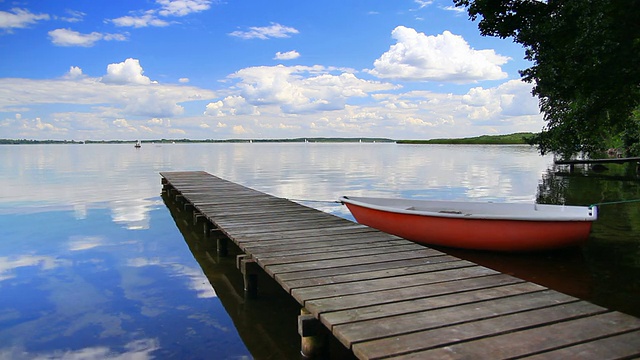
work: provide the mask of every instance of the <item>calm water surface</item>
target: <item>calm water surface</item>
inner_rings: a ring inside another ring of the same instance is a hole
[[[435,199],[586,204],[640,198],[640,186],[636,173],[622,166],[598,175],[585,170],[572,174],[552,167],[552,157],[543,157],[527,146],[429,146],[382,144],[144,144],[140,150],[130,145],[0,145],[0,359],[63,358],[103,359],[128,358],[209,358],[222,359],[299,358],[296,319],[300,307],[267,278],[261,280],[261,298],[245,301],[242,296],[242,282],[232,257],[217,258],[199,229],[191,224],[189,215],[161,197],[160,171],[202,170],[258,190],[352,219],[345,207],[330,202],[342,195],[362,195]],[[578,249],[539,254],[509,255],[447,250],[465,258],[640,317],[640,206],[636,203],[603,205],[588,244]]]

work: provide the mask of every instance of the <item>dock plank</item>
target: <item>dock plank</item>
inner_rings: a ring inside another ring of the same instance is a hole
[[[640,320],[614,312],[610,312],[551,324],[544,327],[537,327],[439,348],[422,352],[417,352],[407,356],[395,357],[399,359],[412,359],[449,358],[459,359],[472,357],[491,358],[511,358],[525,355],[529,353],[536,352],[581,344],[586,341],[597,340],[604,336],[610,335],[609,329],[613,324],[622,333],[640,328]],[[636,339],[635,344],[639,343]]]
[[[364,293],[416,286],[444,281],[450,281],[496,274],[496,272],[490,269],[478,266],[472,267],[448,269],[430,273],[423,273],[398,276],[391,278],[383,278],[359,281],[355,282],[323,285],[318,286],[293,289],[291,291],[292,296],[302,304],[309,300],[332,297],[342,296],[360,293]]]
[[[448,295],[453,295],[486,288],[496,288],[520,284],[524,283],[536,290],[545,289],[538,285],[527,283],[522,280],[502,274],[466,279],[456,281],[442,282],[409,287],[392,289],[368,293],[363,293],[338,297],[317,299],[305,302],[305,306],[310,312],[319,317],[324,313],[344,310],[361,308],[415,299]]]
[[[437,271],[448,269],[452,269],[476,266],[475,264],[468,261],[460,260],[450,256],[441,256],[433,258],[427,263],[418,265],[389,268],[378,270],[371,270],[364,272],[351,273],[331,276],[315,277],[287,281],[288,286],[295,288],[307,287],[324,285],[384,278],[389,277]]]
[[[596,358],[602,360],[624,359],[637,358],[640,354],[637,347],[640,347],[640,331],[636,330],[631,332],[598,339],[588,342],[579,344],[526,357],[524,359],[535,360],[576,359],[591,359]]]
[[[229,238],[338,339],[360,359],[423,359],[427,358],[466,359],[532,358],[537,359],[577,358],[586,359],[631,358],[640,356],[640,319],[604,308],[517,278],[349,221],[329,214],[222,179],[201,171],[161,172],[165,189],[173,197],[185,201],[215,229]]]
[[[602,313],[605,309],[586,302],[580,302],[567,305],[559,305],[480,320],[395,336],[358,343],[353,346],[354,352],[361,358],[374,359],[387,358],[391,356],[406,355],[425,359],[429,357],[423,351],[448,346],[466,341],[492,336],[569,319]],[[551,359],[568,359],[575,358],[572,353],[567,356],[552,357]],[[477,352],[472,355],[482,358]]]
[[[546,291],[539,293],[522,295],[504,298],[499,301],[484,301],[481,306],[474,303],[445,308],[433,309],[427,309],[423,311],[407,313],[398,315],[368,319],[362,321],[350,322],[333,326],[334,333],[342,343],[350,347],[353,343],[393,336],[465,322],[472,321],[551,306],[561,303],[576,302],[575,298],[553,291]]]
[[[386,253],[365,256],[361,256],[356,258],[347,258],[320,260],[310,261],[293,264],[273,265],[265,267],[266,272],[275,275],[278,281],[278,276],[284,273],[301,271],[345,267],[347,272],[355,264],[367,264],[378,263],[397,260],[427,257],[431,255],[438,255],[443,253],[428,249],[422,249],[416,251],[412,250],[400,252]]]

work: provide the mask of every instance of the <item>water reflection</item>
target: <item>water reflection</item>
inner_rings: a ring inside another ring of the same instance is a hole
[[[625,165],[612,165],[606,173],[597,173],[585,168],[569,173],[565,171],[547,171],[541,183],[538,196],[539,202],[555,201],[560,203],[583,204],[599,204],[599,219],[594,223],[589,241],[582,249],[585,259],[585,266],[589,268],[592,279],[592,292],[589,297],[596,303],[621,310],[640,317],[640,201],[640,179],[636,173],[635,164]]]
[[[33,354],[18,346],[7,349],[0,349],[0,359],[67,359],[71,360],[106,359],[121,359],[134,359],[138,360],[153,359],[152,353],[159,348],[157,339],[144,339],[137,340],[127,343],[123,346],[124,350],[102,346],[88,347],[76,350],[59,350],[48,353]]]
[[[269,307],[243,302],[237,288],[242,282],[232,260],[216,259],[197,230],[182,224],[181,215],[172,215],[159,196],[161,171],[202,170],[276,196],[300,200],[303,204],[347,218],[353,219],[345,207],[330,202],[342,195],[359,195],[414,198],[585,204],[623,199],[639,199],[638,178],[613,168],[607,173],[578,172],[570,175],[551,168],[552,157],[541,157],[529,146],[431,146],[380,144],[253,144],[179,144],[147,145],[137,150],[130,145],[34,145],[0,146],[0,275],[0,358],[77,357],[116,358],[130,356],[169,358],[245,358],[258,347],[270,348],[265,339],[294,339],[295,349],[280,345],[276,353],[299,352],[295,320],[300,308],[294,303],[290,312],[284,311],[286,304]],[[637,204],[603,205],[587,246],[573,251],[531,255],[487,255],[474,252],[464,255],[505,271],[638,316],[640,293],[639,253],[640,210]],[[271,329],[269,323],[252,323],[253,314],[283,312],[282,330]],[[280,300],[276,286],[264,302]],[[227,299],[235,300],[238,305],[229,306]],[[279,301],[294,301],[285,296]]]
[[[297,317],[302,307],[272,279],[263,272],[258,273],[259,298],[255,299],[245,299],[244,295],[242,275],[236,267],[235,256],[243,253],[229,240],[229,254],[225,256],[218,255],[214,245],[215,240],[204,236],[202,224],[195,227],[192,223],[192,213],[182,211],[183,206],[163,195],[164,200],[194,257],[198,262],[208,281],[207,286],[212,287],[231,317],[238,332],[254,359],[304,359],[300,354],[300,338],[297,331]],[[352,353],[341,345],[336,339],[331,339],[329,349],[330,359],[355,359]]]
[[[0,257],[0,281],[11,279],[16,277],[16,270],[25,267],[37,267],[41,271],[45,271],[50,270],[62,265],[63,261],[50,256],[32,255],[19,255],[14,257]]]
[[[113,222],[109,210],[89,210],[83,219],[77,220],[73,211],[53,211],[0,216],[0,342],[0,359],[67,358],[89,359],[158,358],[207,358],[214,354],[219,358],[242,358],[249,356],[233,325],[204,274],[182,242],[182,238],[163,206],[149,211],[149,229],[132,231]],[[162,203],[160,198],[149,201]]]
[[[640,200],[640,182],[634,166],[614,166],[605,173],[597,173],[585,168],[577,169],[574,173],[562,168],[550,168],[543,174],[538,189],[536,202],[540,203],[555,204],[588,205],[601,203],[599,210],[599,218],[593,225],[591,234],[587,243],[579,248],[532,254],[499,254],[447,249],[442,249],[452,254],[475,262],[595,303],[610,308],[625,312],[640,317],[640,202],[624,202],[628,200]]]

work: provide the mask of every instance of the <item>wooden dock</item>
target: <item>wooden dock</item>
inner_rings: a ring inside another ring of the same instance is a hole
[[[300,304],[303,311],[298,323],[304,352],[311,352],[315,336],[314,325],[322,324],[359,359],[495,359],[518,358],[545,359],[626,359],[640,356],[640,319],[596,305],[405,240],[293,202],[257,191],[203,172],[162,172],[164,188],[171,196],[183,198],[187,207],[193,207],[195,220],[205,218],[211,232],[218,241],[219,251],[224,251],[224,239],[231,239],[246,255],[238,259],[245,278],[245,292],[254,292],[252,272],[263,271],[273,278]]]
[[[558,160],[554,161],[554,164],[559,165],[570,165],[570,171],[573,172],[574,170],[574,166],[580,164],[595,164],[599,165],[606,164],[613,164],[636,163],[636,169],[640,174],[640,157],[627,157],[625,158],[619,158],[597,159],[585,159],[563,160]]]

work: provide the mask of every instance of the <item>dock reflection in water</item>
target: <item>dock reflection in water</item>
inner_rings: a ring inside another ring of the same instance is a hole
[[[258,299],[248,299],[244,297],[243,280],[241,272],[236,268],[236,256],[244,253],[231,241],[228,241],[228,254],[224,256],[218,255],[214,240],[205,236],[203,222],[194,225],[192,212],[183,210],[182,204],[163,193],[162,197],[187,245],[215,291],[217,296],[232,320],[245,345],[255,359],[304,359],[300,353],[300,338],[297,327],[297,318],[302,307],[270,277],[262,271],[258,272]],[[352,353],[330,336],[328,352],[323,358],[332,359],[355,359]]]
[[[543,175],[538,187],[537,203],[584,205],[590,205],[594,203],[605,203],[599,207],[598,220],[594,222],[589,240],[583,246],[576,248],[536,253],[510,254],[459,250],[455,249],[440,249],[450,254],[594,303],[609,308],[640,317],[640,237],[640,201],[640,180],[634,166],[613,168],[606,173],[596,173],[587,168],[577,169],[573,172],[561,171],[552,167]]]

